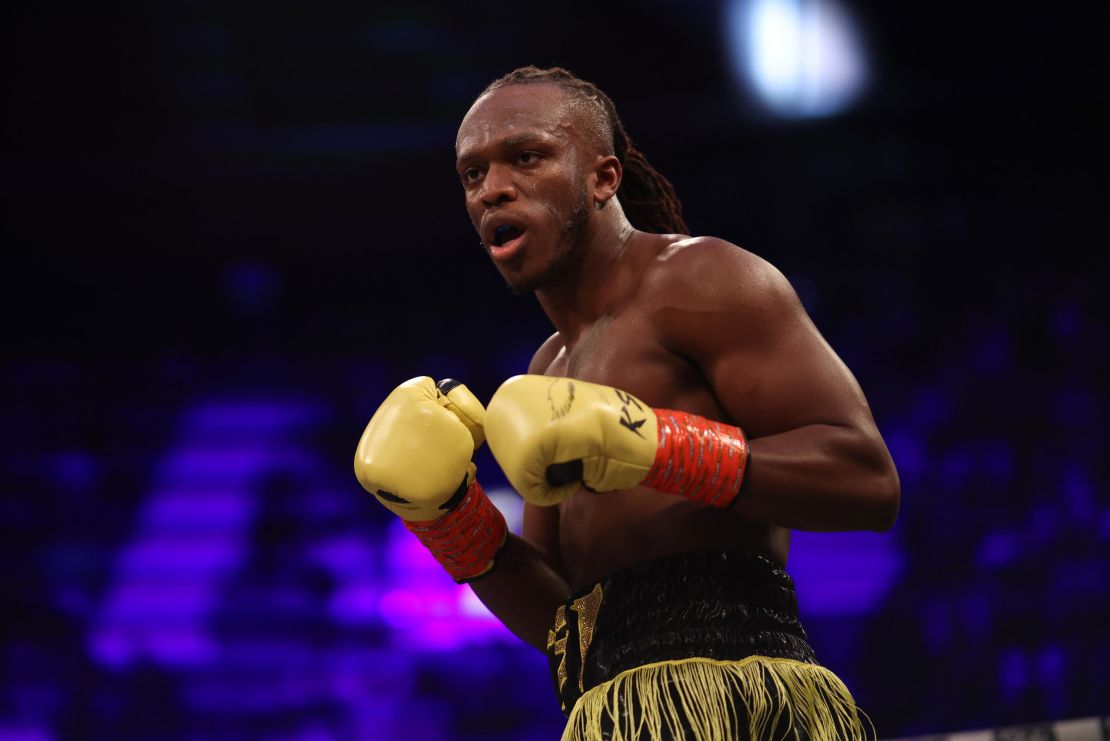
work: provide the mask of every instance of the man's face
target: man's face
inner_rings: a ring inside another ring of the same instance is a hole
[[[469,215],[495,265],[516,293],[539,289],[565,269],[574,256],[575,247],[579,245],[591,210],[584,173],[585,157],[590,150],[584,126],[576,125],[578,118],[565,93],[554,84],[513,84],[479,98],[464,118],[456,139],[457,170],[464,187]]]

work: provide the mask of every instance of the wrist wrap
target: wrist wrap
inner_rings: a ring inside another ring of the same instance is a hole
[[[457,506],[434,520],[420,521],[403,521],[407,529],[417,537],[456,582],[465,583],[493,570],[495,557],[507,538],[507,526],[504,517],[485,494],[483,489],[475,478]]]
[[[701,503],[718,507],[728,507],[738,494],[745,470],[749,452],[746,437],[740,428],[710,420],[704,417],[676,410],[656,409],[659,442],[653,464],[642,484],[658,491],[676,494]]]

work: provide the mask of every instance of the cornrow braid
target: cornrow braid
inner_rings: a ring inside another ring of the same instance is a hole
[[[604,117],[607,131],[602,134],[604,146],[621,161],[623,169],[623,179],[617,194],[627,217],[634,228],[647,232],[687,234],[688,228],[682,216],[682,206],[671,183],[651,165],[641,151],[636,149],[627,133],[611,99],[595,85],[560,67],[542,69],[534,66],[524,66],[516,69],[486,86],[483,95],[508,85],[548,83],[557,85],[588,105],[596,106]]]

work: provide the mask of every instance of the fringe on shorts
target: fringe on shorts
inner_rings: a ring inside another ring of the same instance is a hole
[[[866,715],[858,707],[844,683],[831,671],[816,664],[787,659],[752,656],[734,662],[699,658],[656,662],[625,671],[585,692],[573,706],[562,741],[620,741],[674,739],[696,739],[706,741],[741,739],[795,739],[809,741],[840,741],[844,739],[875,739],[875,730]]]

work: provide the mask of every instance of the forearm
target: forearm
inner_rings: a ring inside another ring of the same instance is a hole
[[[422,375],[399,385],[381,404],[364,431],[355,453],[354,470],[361,485],[389,510],[402,518],[405,526],[458,583],[470,583],[476,594],[515,634],[543,651],[557,606],[570,593],[567,584],[542,550],[509,532],[505,518],[490,501],[476,477],[473,453],[484,441],[484,407],[464,385],[446,378],[438,383]]]
[[[823,531],[864,530],[882,531],[890,528],[897,514],[899,499],[899,480],[894,464],[881,439],[846,426],[811,425],[783,433],[749,440],[750,455],[744,482],[732,508],[752,520],[800,530]]]
[[[523,538],[510,534],[497,556],[496,565],[492,572],[470,583],[473,590],[482,602],[519,638],[542,651],[545,649],[548,630],[552,627],[557,607],[571,591],[565,580],[548,561],[543,552]]]
[[[897,514],[899,481],[888,451],[870,419],[857,414],[851,425],[814,424],[749,441],[742,428],[681,410],[653,408],[623,390],[574,379],[519,376],[504,382],[489,404],[486,432],[492,452],[516,489],[527,502],[542,506],[560,502],[582,486],[599,493],[643,486],[713,507],[732,507],[754,521],[796,529],[829,530],[888,530]],[[553,399],[560,399],[559,414],[552,416]]]

